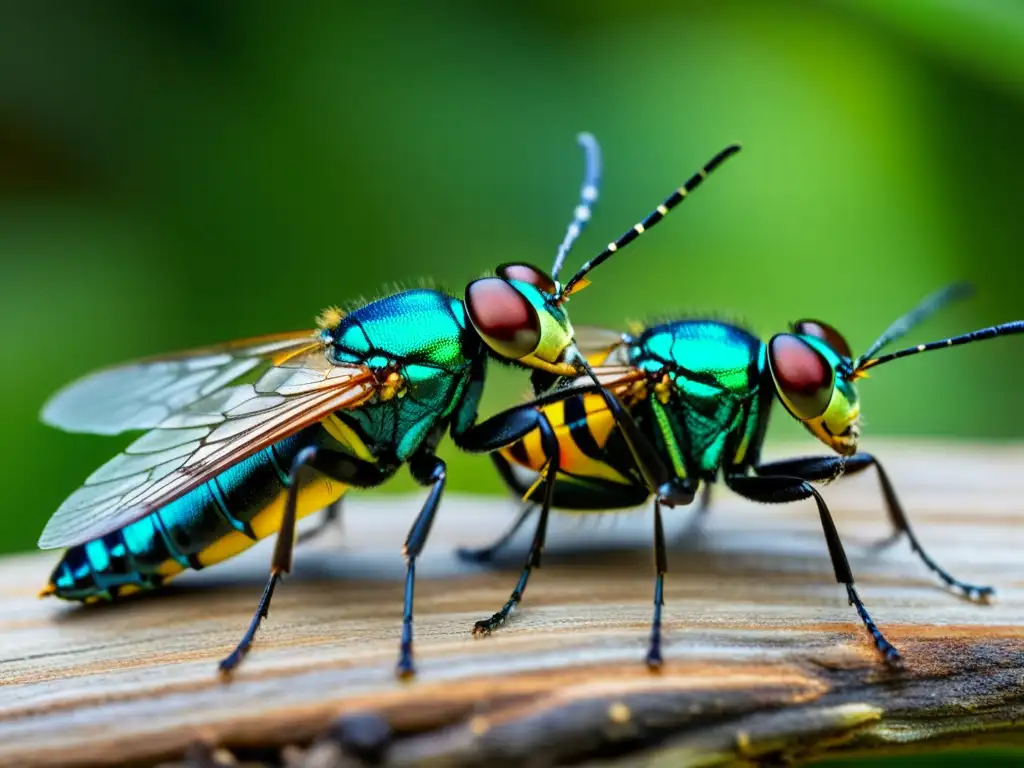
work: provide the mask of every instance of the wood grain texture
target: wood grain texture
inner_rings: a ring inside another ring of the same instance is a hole
[[[907,657],[906,669],[895,674],[882,667],[833,576],[813,503],[759,507],[719,489],[700,531],[687,530],[688,510],[668,512],[668,533],[686,533],[669,554],[663,672],[651,675],[643,665],[653,587],[649,513],[554,518],[546,558],[510,624],[489,638],[472,639],[469,628],[503,604],[515,581],[530,533],[528,525],[496,570],[462,565],[452,555],[453,546],[488,543],[513,518],[517,506],[503,499],[448,496],[418,570],[415,632],[419,676],[408,684],[394,679],[404,571],[400,547],[423,496],[362,495],[348,503],[342,527],[298,550],[295,573],[280,588],[253,651],[231,683],[219,682],[214,667],[242,633],[262,589],[271,548],[267,543],[208,571],[183,577],[165,595],[85,609],[34,597],[57,557],[50,552],[0,560],[0,766],[113,764],[178,759],[197,738],[233,749],[307,744],[340,715],[371,714],[385,719],[395,734],[385,761],[395,765],[551,764],[617,755],[654,765],[710,765],[973,740],[1014,743],[1024,728],[1024,448],[875,443],[925,547],[956,576],[998,589],[992,605],[975,605],[943,589],[902,543],[878,554],[865,546],[890,532],[872,473],[831,483],[823,490],[845,542],[862,597],[880,626]],[[330,738],[305,751],[285,752],[292,765],[350,765]]]

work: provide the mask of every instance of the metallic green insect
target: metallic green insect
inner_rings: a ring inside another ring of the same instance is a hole
[[[148,431],[93,474],[53,514],[39,540],[40,548],[67,548],[42,594],[83,602],[110,600],[159,587],[184,570],[209,567],[277,533],[271,572],[256,613],[238,646],[219,665],[225,673],[238,665],[249,648],[281,575],[290,571],[297,519],[338,501],[348,489],[379,486],[406,464],[415,480],[431,490],[405,541],[407,573],[398,673],[413,672],[412,631],[415,566],[430,530],[447,478],[446,466],[434,451],[449,430],[457,446],[471,452],[493,452],[536,428],[538,420],[517,408],[476,424],[487,360],[494,359],[557,379],[586,370],[564,305],[568,298],[587,284],[583,276],[642,232],[639,224],[588,263],[565,285],[529,264],[504,264],[492,276],[469,283],[461,299],[436,290],[405,290],[349,311],[326,310],[316,329],[243,340],[122,365],[93,374],[68,386],[47,403],[42,414],[44,422],[68,431],[112,434],[135,430]],[[589,161],[579,204],[556,258],[556,274],[587,220],[598,193],[600,162],[596,142],[586,133],[580,137]],[[714,164],[736,150],[729,147]],[[608,394],[612,409],[623,410]]]
[[[625,332],[578,328],[577,341],[591,368],[573,382],[520,407],[542,413],[541,428],[495,453],[492,457],[509,488],[531,502],[506,534],[488,548],[460,551],[465,560],[489,561],[539,505],[541,513],[526,564],[508,602],[490,618],[476,623],[474,633],[486,634],[499,627],[522,598],[532,569],[539,565],[550,508],[595,512],[641,505],[654,493],[654,540],[656,571],[653,618],[647,661],[652,668],[661,665],[661,624],[664,576],[667,566],[661,507],[692,503],[703,483],[702,510],[711,484],[719,479],[741,496],[764,503],[787,503],[812,497],[816,503],[837,581],[842,584],[881,656],[895,664],[901,655],[876,626],[858,595],[844,549],[824,499],[812,483],[875,467],[896,538],[904,534],[919,557],[942,581],[973,599],[985,600],[994,590],[957,580],[931,558],[917,539],[881,464],[870,454],[858,452],[860,408],[855,382],[876,366],[914,354],[1023,332],[1024,321],[1016,321],[878,356],[879,351],[950,300],[967,294],[968,287],[959,283],[930,296],[890,326],[862,356],[854,357],[845,339],[832,327],[815,319],[796,322],[789,333],[777,334],[766,344],[742,328],[712,320],[681,320]],[[761,463],[761,451],[772,403],[777,399],[787,412],[838,455]],[[630,448],[613,428],[616,418],[591,377],[623,401],[641,434]],[[645,468],[637,466],[636,454],[648,456]]]

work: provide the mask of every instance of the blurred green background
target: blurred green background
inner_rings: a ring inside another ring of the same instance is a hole
[[[6,512],[0,519],[0,550],[31,549],[46,518],[79,481],[131,439],[62,434],[37,422],[39,407],[54,389],[100,365],[208,342],[309,326],[319,309],[429,277],[454,291],[499,262],[518,259],[549,265],[574,207],[584,164],[574,136],[582,128],[597,134],[605,154],[604,191],[591,226],[568,262],[571,269],[630,226],[727,142],[741,140],[745,148],[667,222],[593,274],[594,285],[572,303],[574,321],[622,327],[626,320],[674,313],[716,312],[743,319],[764,336],[805,315],[827,319],[861,350],[897,315],[937,286],[964,277],[977,283],[978,296],[930,321],[914,338],[932,338],[1021,317],[1023,220],[1018,190],[1024,171],[1024,3],[987,0],[643,4],[607,2],[493,4],[305,4],[176,2],[125,2],[9,4],[0,18],[0,322],[5,374],[0,380],[6,446],[0,468]],[[1020,343],[1008,339],[904,361],[881,370],[862,386],[868,444],[875,433],[1001,440],[1019,438]],[[501,491],[480,457],[460,456],[448,446],[452,490]],[[495,369],[484,405],[488,413],[521,397],[525,374]],[[777,417],[769,439],[812,439],[790,420]],[[388,490],[412,488],[404,474]]]
[[[892,319],[933,288],[958,278],[974,280],[978,297],[931,320],[914,338],[931,338],[1022,317],[1020,184],[1024,171],[1024,5],[1016,0],[677,3],[565,2],[391,4],[122,2],[6,4],[0,15],[0,398],[5,436],[0,550],[31,549],[46,518],[83,478],[129,440],[60,434],[37,423],[39,406],[60,385],[103,364],[193,345],[309,325],[320,308],[430,277],[454,291],[503,260],[528,260],[549,266],[576,200],[583,162],[573,136],[583,128],[597,134],[606,155],[603,194],[592,224],[569,261],[572,268],[630,226],[727,142],[740,140],[746,148],[665,224],[594,274],[594,285],[572,303],[574,321],[622,327],[625,321],[670,313],[722,313],[744,319],[764,336],[803,316],[820,316],[845,331],[855,349],[863,349]],[[863,385],[867,445],[875,434],[1018,440],[1021,345],[1011,338],[893,364]],[[500,491],[484,460],[446,450],[453,490]],[[484,407],[489,412],[522,396],[525,375],[495,370]],[[799,439],[799,427],[777,417],[770,439]],[[387,490],[412,487],[404,476]]]

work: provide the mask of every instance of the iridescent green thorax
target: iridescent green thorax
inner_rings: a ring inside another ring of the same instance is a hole
[[[653,326],[635,338],[629,349],[629,363],[649,373],[652,380],[665,383],[648,394],[653,426],[658,429],[657,439],[670,457],[675,450],[681,453],[688,472],[711,479],[724,464],[741,464],[757,453],[767,412],[761,401],[763,377],[766,365],[765,348],[761,341],[743,329],[715,321],[689,320]]]
[[[741,328],[713,321],[692,320],[669,323],[652,327],[636,338],[630,349],[630,362],[643,370],[653,373],[667,372],[684,395],[701,397],[728,396],[746,398],[757,388],[763,368],[763,345],[761,341]]]
[[[452,372],[458,371],[482,351],[482,345],[475,333],[468,327],[463,304],[460,300],[436,290],[420,289],[394,294],[365,305],[345,316],[337,327],[324,332],[332,345],[335,358],[340,362],[364,363],[376,367],[382,367],[392,360],[399,359],[407,362],[431,365]]]
[[[401,384],[393,396],[338,415],[357,431],[372,453],[388,460],[405,461],[430,437],[439,435],[438,430],[460,406],[475,413],[475,403],[462,403],[466,397],[479,398],[479,392],[468,388],[472,367],[485,355],[483,343],[468,324],[462,302],[444,293],[424,289],[405,291],[370,303],[345,316],[336,328],[324,330],[324,337],[331,343],[333,359],[339,362],[365,364],[379,370],[393,370],[401,379]]]

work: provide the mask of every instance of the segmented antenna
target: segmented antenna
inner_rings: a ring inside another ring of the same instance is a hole
[[[981,329],[965,334],[904,349],[859,363],[856,370],[862,371],[893,360],[937,349],[941,349],[1013,334],[1024,333],[1024,321],[1014,321],[1007,323]]]
[[[552,279],[557,280],[566,258],[592,214],[592,209],[598,198],[602,172],[602,166],[600,148],[596,139],[592,134],[584,132],[577,135],[577,142],[585,150],[585,178],[580,190],[580,199],[564,238],[558,249],[551,273]]]
[[[869,348],[866,352],[860,355],[854,368],[861,368],[864,361],[868,361],[883,348],[904,335],[916,325],[920,323],[951,302],[969,297],[973,292],[973,286],[966,282],[958,282],[937,290],[920,301],[917,305],[893,322]]]
[[[720,151],[699,171],[690,178],[683,186],[679,188],[642,221],[629,230],[614,242],[610,243],[602,253],[585,263],[569,281],[562,290],[559,298],[564,298],[571,294],[574,287],[593,269],[659,222],[691,192],[695,189],[722,163],[741,149],[740,145],[733,144]]]

